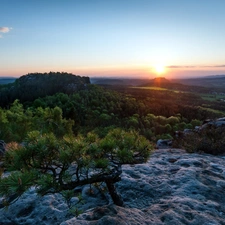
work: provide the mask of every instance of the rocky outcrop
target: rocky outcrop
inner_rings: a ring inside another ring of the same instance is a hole
[[[212,127],[213,126],[218,128],[219,127],[225,127],[225,117],[221,117],[223,118],[219,118],[215,120],[208,120],[204,121],[202,127],[201,125],[200,130]]]
[[[35,189],[31,189],[31,190],[27,192],[17,201],[6,209],[0,203],[0,224],[9,225],[14,224],[12,225],[22,224],[26,225],[35,224],[58,224],[59,222],[70,218],[68,215],[68,209],[66,205],[61,196],[57,195],[50,195],[42,197],[37,195]]]
[[[77,218],[72,215],[59,195],[51,195],[41,198],[37,196],[33,190],[25,195],[13,205],[9,206],[8,211],[4,209],[0,209],[0,224],[53,224],[70,225],[74,224],[79,225],[101,225],[110,224],[125,225],[137,224],[142,225],[152,224],[157,225],[170,224],[174,225],[189,224],[194,225],[205,224],[225,224],[225,196],[223,195],[225,188],[225,157],[202,154],[190,154],[178,149],[159,149],[154,151],[147,163],[141,164],[123,166],[122,180],[116,184],[118,192],[122,195],[125,204],[125,208],[113,205],[108,195],[103,193],[96,189],[90,194],[88,185],[81,189],[84,202],[81,208],[84,211]]]

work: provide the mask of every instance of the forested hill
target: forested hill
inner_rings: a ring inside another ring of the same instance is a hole
[[[20,99],[20,102],[31,101],[39,97],[44,97],[48,95],[53,95],[57,93],[62,92],[68,94],[70,94],[82,89],[84,89],[87,84],[90,84],[90,80],[89,77],[83,77],[71,74],[71,73],[50,72],[48,73],[30,73],[26,75],[22,76],[14,82],[10,84],[4,85],[0,85],[0,107],[4,107],[11,103],[16,99]]]

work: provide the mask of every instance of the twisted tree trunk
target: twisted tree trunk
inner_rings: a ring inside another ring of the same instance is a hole
[[[112,179],[108,179],[106,180],[105,181],[105,182],[107,186],[109,193],[114,203],[115,204],[119,206],[123,206],[123,201],[121,195],[118,194],[114,185],[114,180]]]

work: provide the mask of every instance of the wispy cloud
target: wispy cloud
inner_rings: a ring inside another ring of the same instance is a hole
[[[0,33],[8,33],[12,28],[8,27],[0,27]],[[0,34],[0,38],[4,37]]]
[[[167,66],[167,68],[177,69],[181,69],[180,68],[182,69],[193,68],[195,68],[199,66],[195,66],[181,65],[182,66],[178,65],[169,65],[171,66]]]
[[[185,69],[200,68],[225,68],[225,63],[224,65],[222,64],[220,65],[207,65],[201,66],[203,65],[196,65],[198,66],[194,65],[173,65],[167,66],[167,68],[176,69]]]
[[[225,65],[216,65],[212,66],[207,66],[210,67],[215,67],[213,68],[221,67],[225,67]]]

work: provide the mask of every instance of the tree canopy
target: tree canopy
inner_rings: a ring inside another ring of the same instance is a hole
[[[47,73],[30,73],[19,78],[15,80],[15,82],[5,85],[0,85],[0,106],[3,107],[10,106],[8,105],[18,98],[20,102],[33,101],[39,97],[44,97],[48,95],[53,95],[61,92],[69,94],[76,92],[79,90],[84,89],[86,85],[90,84],[89,77],[83,77],[64,72],[51,72]]]

